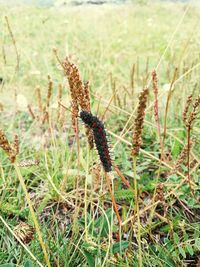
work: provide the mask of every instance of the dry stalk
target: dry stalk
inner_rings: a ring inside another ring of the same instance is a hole
[[[92,180],[93,190],[96,191],[99,189],[100,180],[101,164],[97,163],[93,166],[92,167],[91,171],[92,175]]]
[[[114,102],[115,107],[117,105],[116,90],[116,81],[113,77],[112,73],[111,72],[110,77],[111,86],[113,97],[114,95],[114,100],[113,98]]]
[[[41,90],[39,86],[37,86],[35,90],[36,90],[36,94],[38,102],[38,108],[40,113],[42,114],[43,110],[42,105]]]
[[[131,71],[130,77],[130,81],[131,93],[132,98],[134,94],[135,79],[135,64],[133,64]]]
[[[16,71],[20,70],[19,69],[19,66],[20,58],[18,50],[16,45],[16,41],[10,25],[9,20],[7,16],[5,16],[6,23],[8,28],[9,33],[11,37],[13,44],[16,54],[17,62],[16,67]]]
[[[174,72],[174,74],[171,82],[170,85],[169,91],[167,96],[167,100],[165,108],[164,124],[163,140],[163,148],[164,146],[166,137],[167,129],[167,117],[169,108],[169,104],[171,99],[172,93],[173,91],[172,90],[177,77],[178,72],[178,68],[176,68]]]
[[[164,149],[162,140],[161,135],[160,118],[159,114],[158,99],[158,82],[156,70],[155,69],[152,73],[153,93],[154,91],[154,115],[157,126],[158,137],[159,139],[161,150],[161,156],[164,160]]]
[[[111,197],[112,202],[117,218],[119,226],[118,239],[119,241],[120,239],[120,233],[121,221],[121,217],[120,217],[116,201],[114,195],[114,193],[112,187],[112,182],[111,182],[113,178],[112,175],[112,173],[110,172],[104,172],[105,174],[107,186],[108,186]]]
[[[138,230],[137,234],[138,250],[138,263],[139,267],[142,267],[142,258],[141,237],[141,228],[139,210],[139,206],[138,189],[136,173],[136,166],[137,158],[142,142],[142,133],[144,121],[146,105],[147,105],[147,100],[149,91],[146,87],[140,94],[139,99],[139,103],[135,120],[135,124],[133,134],[132,148],[133,164],[134,181],[135,201],[135,210],[134,215],[138,214],[137,215],[137,222]]]
[[[35,120],[35,115],[30,104],[29,103],[27,107],[30,114],[33,120]]]
[[[62,84],[59,84],[58,87],[58,93],[57,100],[58,98],[58,103],[61,103],[62,101],[63,88]],[[57,119],[60,123],[62,119],[61,118],[61,111],[62,107],[59,105],[58,104]]]

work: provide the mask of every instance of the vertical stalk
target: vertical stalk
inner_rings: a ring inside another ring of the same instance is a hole
[[[46,263],[48,267],[51,267],[50,260],[49,262],[48,254],[47,252],[45,243],[43,242],[42,235],[40,229],[39,224],[34,211],[29,194],[26,188],[26,186],[24,180],[18,167],[15,163],[14,165],[15,169],[19,180],[23,190],[25,194],[26,199],[28,203],[31,215],[34,223],[40,244],[43,251]]]
[[[85,215],[85,236],[87,242],[88,239],[88,232],[87,217],[87,208],[88,204],[87,193],[88,175],[89,175],[89,157],[90,151],[88,141],[87,143],[87,155],[86,170],[85,186],[85,197],[84,201],[85,205],[84,211]]]
[[[121,223],[121,218],[118,211],[117,203],[116,203],[114,195],[114,191],[113,191],[114,189],[113,184],[111,179],[112,179],[110,172],[104,172],[105,174],[106,181],[110,194],[114,210],[116,214],[119,226],[118,237],[118,242],[120,239]]]
[[[137,157],[135,156],[133,156],[133,167],[134,181],[135,197],[135,205],[136,209],[135,210],[137,218],[137,222],[138,230],[137,234],[138,250],[138,261],[139,267],[142,267],[142,256],[141,239],[141,229],[140,218],[139,209],[138,192],[137,180],[136,173],[136,165]]]
[[[188,155],[187,156],[187,169],[188,175],[187,173],[188,178],[188,182],[190,186],[191,189],[190,176],[190,135],[191,129],[190,124],[187,129],[187,149],[188,147],[187,151]]]

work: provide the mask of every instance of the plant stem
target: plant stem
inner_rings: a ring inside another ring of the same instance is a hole
[[[142,256],[141,239],[141,231],[140,218],[139,209],[138,192],[137,180],[136,173],[136,165],[137,157],[135,156],[133,156],[133,165],[134,181],[135,197],[135,205],[136,209],[135,210],[137,218],[137,222],[138,230],[137,234],[138,250],[138,259],[139,267],[142,267]]]
[[[41,247],[43,251],[45,260],[48,267],[51,267],[50,261],[49,260],[47,251],[46,246],[42,238],[42,235],[40,229],[39,224],[34,211],[29,194],[26,187],[24,180],[18,167],[15,163],[14,166],[15,169],[19,180],[25,194],[26,199],[28,203],[30,211],[35,227]]]
[[[119,214],[117,204],[115,200],[114,193],[114,187],[112,186],[113,184],[111,180],[112,178],[111,176],[113,175],[109,172],[110,173],[105,172],[105,175],[106,181],[110,194],[113,206],[114,209],[116,214],[119,226],[118,237],[118,242],[120,239],[121,223],[121,218]]]
[[[88,205],[87,190],[88,181],[89,171],[89,160],[90,152],[89,145],[87,142],[87,155],[86,170],[85,186],[85,200],[84,198],[85,206],[84,210],[85,216],[85,238],[87,242],[88,238],[88,227],[87,223],[88,225],[87,218],[87,209]]]
[[[187,134],[187,145],[188,149],[187,160],[187,172],[188,172],[187,174],[188,178],[188,182],[191,189],[190,176],[190,141],[191,143],[190,138],[191,127],[189,126],[188,125]]]

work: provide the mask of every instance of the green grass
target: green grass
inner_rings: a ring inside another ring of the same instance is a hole
[[[151,221],[149,220],[152,209],[143,212],[140,218],[143,266],[151,267],[195,266],[200,255],[199,206],[199,162],[191,172],[193,192],[187,182],[181,183],[187,175],[186,165],[182,165],[179,174],[170,174],[170,170],[187,141],[186,130],[182,120],[182,114],[188,94],[192,93],[194,98],[200,93],[199,62],[199,44],[200,32],[198,28],[200,9],[182,4],[154,3],[146,5],[92,6],[83,7],[51,8],[16,7],[11,8],[1,7],[0,58],[1,76],[3,80],[0,90],[0,102],[3,108],[1,112],[1,128],[6,134],[11,143],[15,134],[19,134],[20,144],[20,152],[17,162],[27,159],[39,159],[39,165],[25,168],[20,167],[18,174],[4,152],[0,149],[0,214],[4,221],[0,220],[0,264],[10,263],[16,266],[37,266],[33,258],[16,240],[13,234],[6,225],[12,229],[22,221],[34,226],[33,216],[22,186],[18,178],[22,176],[39,224],[43,242],[45,243],[51,266],[138,266],[137,223],[127,222],[121,229],[122,237],[119,243],[116,239],[118,229],[116,217],[113,211],[110,197],[103,172],[100,173],[99,189],[94,190],[95,181],[92,166],[98,159],[96,151],[88,152],[84,128],[80,122],[80,155],[77,154],[77,146],[71,126],[71,115],[69,111],[64,112],[64,126],[57,124],[57,97],[59,84],[64,85],[63,103],[70,108],[70,92],[65,78],[53,52],[53,48],[57,49],[60,58],[70,55],[74,63],[78,66],[83,80],[89,80],[93,114],[103,115],[113,93],[113,89],[117,91],[104,118],[112,150],[113,159],[130,183],[133,183],[133,175],[131,151],[132,133],[139,93],[145,84],[151,77],[151,71],[156,67],[168,44],[172,40],[163,58],[157,71],[159,82],[159,107],[162,133],[164,124],[165,108],[169,85],[172,80],[175,68],[179,69],[170,100],[167,121],[167,134],[165,142],[165,152],[170,154],[170,159],[163,164],[159,163],[160,149],[156,125],[153,113],[154,92],[150,91],[145,120],[142,149],[137,160],[137,172],[139,189],[142,200],[139,204],[141,210],[150,205],[157,182],[164,184],[165,203],[157,205]],[[50,106],[50,125],[46,124],[42,125],[32,119],[26,107],[26,102],[30,104],[35,114],[39,115],[35,86],[40,86],[44,105],[46,100],[48,79],[48,73],[53,81],[53,95]],[[120,208],[122,221],[125,222],[133,215],[135,199],[131,191],[124,184],[114,171],[115,198]],[[190,157],[200,162],[200,119],[198,115],[191,134],[196,138]],[[47,267],[37,234],[27,246],[32,253],[43,265]],[[4,16],[8,18],[20,57],[19,70],[16,71],[16,55],[12,40]],[[131,87],[131,70],[135,63],[134,92]],[[185,16],[172,39],[173,34],[185,12]],[[121,132],[126,124],[125,134],[119,139]],[[180,186],[173,194],[169,195],[179,183]],[[23,95],[25,99],[20,100],[18,95]],[[133,116],[126,126],[132,112]]]

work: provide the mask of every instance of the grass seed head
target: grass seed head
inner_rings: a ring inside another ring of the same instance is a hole
[[[194,139],[190,139],[189,148],[187,143],[186,143],[183,148],[177,159],[175,163],[174,168],[172,172],[175,173],[178,171],[180,171],[181,166],[186,160],[190,149],[191,149],[193,142],[194,144]]]
[[[188,113],[190,106],[192,102],[192,95],[189,95],[187,99],[185,107],[183,113],[183,120],[186,126],[188,123]]]
[[[10,144],[6,136],[2,130],[0,128],[0,146],[5,152],[8,156],[11,162],[14,163],[16,159],[16,157],[19,152],[19,141],[17,136],[15,136],[13,145],[10,145]]]
[[[132,154],[133,156],[137,156],[139,154],[139,150],[141,146],[142,142],[142,131],[144,122],[145,112],[149,90],[146,87],[140,94],[139,99],[139,103],[137,111],[137,115],[135,119],[135,122],[133,134],[133,143]]]
[[[64,69],[64,71],[67,77],[70,89],[71,96],[72,100],[72,125],[75,131],[77,127],[77,122],[79,110],[79,106],[81,109],[85,111],[90,112],[90,103],[89,86],[89,82],[87,82],[83,83],[80,76],[79,71],[79,70],[74,64],[70,62],[68,58],[67,58],[63,61],[62,65]],[[93,139],[93,133],[91,129],[86,125],[86,133],[88,140],[88,141],[90,148],[94,148]]]
[[[185,108],[183,114],[183,120],[187,128],[191,128],[194,120],[195,120],[198,114],[198,112],[200,105],[200,94],[194,101],[192,105],[192,95],[189,95],[187,99]],[[191,107],[191,111],[189,114],[189,110]]]
[[[49,107],[52,94],[53,86],[53,82],[50,75],[48,75],[48,84],[47,99],[47,105],[46,103],[47,107]]]

